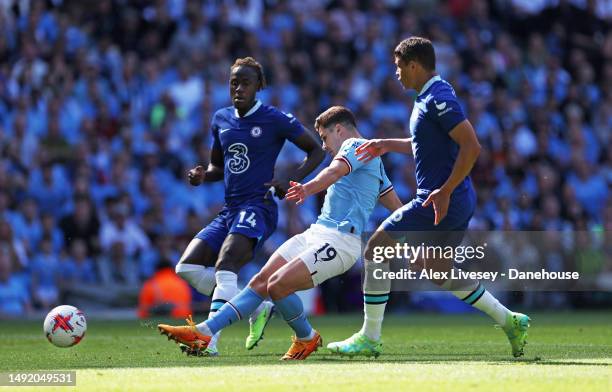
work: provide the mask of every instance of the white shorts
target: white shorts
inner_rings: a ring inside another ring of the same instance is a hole
[[[361,244],[360,237],[320,225],[314,223],[310,228],[288,240],[279,247],[277,251],[285,260],[290,261],[297,258],[301,259],[310,271],[315,287],[328,279],[342,274],[353,266],[361,253]]]

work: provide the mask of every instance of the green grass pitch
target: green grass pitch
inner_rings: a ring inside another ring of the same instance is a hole
[[[174,343],[159,335],[154,327],[155,322],[89,320],[86,338],[77,346],[66,349],[54,348],[42,335],[42,322],[0,322],[0,372],[32,370],[77,370],[77,387],[45,387],[43,391],[60,390],[109,391],[113,390],[204,391],[208,390],[281,391],[293,390],[374,391],[508,390],[518,392],[550,390],[612,391],[612,313],[602,311],[595,313],[533,313],[525,358],[512,359],[509,345],[502,331],[493,327],[489,319],[479,314],[455,316],[414,314],[386,317],[383,332],[385,353],[376,360],[361,358],[345,359],[327,354],[324,347],[304,361],[289,363],[278,361],[290,344],[290,330],[280,319],[273,319],[266,332],[265,339],[252,352],[243,349],[247,326],[245,322],[230,327],[224,332],[219,346],[222,356],[217,358],[201,358],[185,357]],[[322,334],[325,343],[346,338],[361,326],[361,315],[313,317],[312,323]]]

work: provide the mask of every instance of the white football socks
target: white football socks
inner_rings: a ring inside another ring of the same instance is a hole
[[[504,327],[506,323],[507,315],[512,312],[503,305],[477,281],[463,282],[451,282],[447,281],[442,287],[455,286],[462,285],[463,287],[449,290],[452,294],[466,303],[482,311],[494,319],[500,326]]]
[[[377,341],[379,340],[381,336],[382,324],[384,317],[385,308],[389,297],[389,292],[385,293],[381,292],[368,292],[364,294],[364,321],[360,333],[365,334],[369,339]]]
[[[381,337],[382,324],[384,317],[385,308],[388,301],[392,282],[388,279],[374,279],[375,270],[389,271],[389,263],[375,263],[371,261],[364,261],[365,274],[364,279],[364,321],[360,332],[372,340],[378,341]]]
[[[216,287],[213,293],[211,305],[211,310],[208,318],[211,318],[218,309],[226,302],[235,296],[239,291],[237,285],[237,277],[236,273],[230,271],[220,270],[215,273]],[[208,347],[212,349],[215,349],[221,334],[221,330],[212,337]]]

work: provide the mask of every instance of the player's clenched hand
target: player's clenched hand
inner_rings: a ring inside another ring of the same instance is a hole
[[[434,221],[434,225],[438,225],[444,218],[447,214],[450,200],[450,193],[447,192],[441,189],[437,189],[430,193],[427,199],[423,202],[422,206],[426,207],[433,203],[433,205],[435,216]]]
[[[274,187],[275,192],[275,196],[281,199],[285,198],[285,196],[289,187],[289,182],[285,180],[280,180],[274,179],[264,184],[267,187]]]
[[[384,139],[372,139],[362,144],[355,150],[355,154],[358,160],[366,163],[377,157],[378,157],[388,152],[385,143]]]
[[[306,190],[304,185],[298,182],[290,181],[291,186],[287,192],[286,197],[287,200],[296,201],[296,204],[302,204],[305,199],[309,196],[308,192]]]
[[[205,170],[203,166],[199,165],[194,168],[190,169],[187,174],[190,185],[197,186],[203,183],[204,182],[205,176]]]

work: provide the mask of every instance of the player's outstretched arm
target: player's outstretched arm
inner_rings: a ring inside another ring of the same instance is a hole
[[[475,132],[471,124],[468,120],[464,120],[453,128],[449,134],[452,139],[459,145],[458,155],[450,175],[444,184],[439,188],[430,193],[428,197],[423,204],[423,208],[433,203],[435,215],[434,225],[437,225],[446,216],[451,195],[454,190],[464,179],[470,172],[480,153],[481,147],[479,143]]]
[[[412,138],[402,138],[400,139],[372,139],[367,141],[362,144],[355,150],[355,154],[358,160],[366,163],[377,157],[385,154],[388,152],[397,152],[406,154],[410,154],[412,152],[411,147]]]
[[[404,205],[403,204],[396,193],[394,189],[392,189],[379,198],[379,202],[387,209],[392,213]]]
[[[205,182],[213,182],[222,180],[224,176],[223,169],[223,156],[221,151],[217,149],[211,149],[211,160],[206,170],[205,171],[203,165],[199,165],[188,171],[188,179],[191,185],[197,186]]]
[[[301,204],[309,196],[322,191],[326,189],[337,181],[342,177],[349,173],[349,168],[347,164],[340,160],[334,159],[330,165],[319,173],[317,176],[305,184],[301,184],[290,180],[291,189],[290,187],[286,195],[287,200],[291,200],[296,201],[296,204]]]

